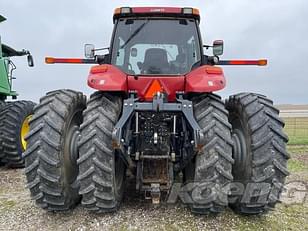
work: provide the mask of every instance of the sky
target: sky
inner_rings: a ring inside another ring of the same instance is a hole
[[[181,0],[147,1],[136,0],[132,1],[76,0],[55,1],[27,0],[14,1],[10,0],[0,0],[0,14],[6,17],[7,21],[0,24],[1,41],[17,49],[27,49],[31,51],[35,62],[35,67],[31,68],[27,66],[26,57],[18,57],[13,60],[18,69],[14,71],[14,88],[20,94],[19,99],[29,99],[37,102],[46,92],[57,89],[67,88],[81,91],[88,95],[95,91],[87,86],[87,78],[90,66],[83,64],[58,64],[48,65],[44,63],[44,56],[67,57],[84,57],[84,44],[91,43],[98,47],[104,47],[109,46],[113,27],[112,16],[115,8],[121,6],[190,6],[199,8],[201,15],[200,29],[204,44],[212,44],[214,39],[224,39],[224,54],[220,59],[255,59],[264,58],[268,59],[268,66],[264,67],[252,66],[223,66],[225,76],[227,80],[227,88],[216,93],[224,97],[241,92],[253,92],[260,93],[269,97],[277,104],[308,104],[308,40],[308,0],[257,0],[253,1],[243,0],[215,0],[199,1],[195,0],[185,1]]]

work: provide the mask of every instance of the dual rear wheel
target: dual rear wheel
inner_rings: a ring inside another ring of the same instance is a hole
[[[49,93],[41,99],[30,122],[31,129],[27,137],[28,147],[24,155],[26,166],[25,172],[31,196],[41,208],[52,211],[65,210],[73,207],[81,201],[85,208],[92,211],[103,212],[116,210],[123,196],[125,176],[125,165],[119,157],[113,150],[111,142],[111,133],[121,111],[121,98],[101,93],[94,93],[86,104],[86,98],[82,93],[69,90],[60,90]]]
[[[84,207],[91,211],[100,212],[109,212],[117,210],[123,197],[126,171],[125,165],[118,153],[113,150],[111,139],[113,129],[120,116],[122,108],[122,98],[115,94],[97,92],[92,95],[90,99],[86,104],[86,97],[81,93],[69,90],[61,90],[49,93],[41,99],[30,122],[30,132],[27,139],[28,147],[25,153],[26,173],[28,184],[32,197],[38,205],[47,210],[66,210],[81,202]],[[206,143],[200,151],[187,167],[184,172],[186,182],[197,182],[206,186],[207,190],[199,193],[194,194],[193,202],[190,206],[194,213],[220,213],[229,203],[236,211],[247,214],[254,214],[266,211],[274,206],[278,200],[287,172],[286,163],[289,156],[285,150],[285,145],[287,138],[282,131],[284,125],[278,116],[278,110],[274,108],[272,102],[263,96],[250,93],[244,93],[230,97],[225,105],[218,96],[211,94],[205,94],[193,97],[195,118],[204,132]],[[267,199],[260,202],[258,195],[254,194],[247,200],[244,191],[234,194],[232,186],[233,181],[243,184],[245,189],[252,184],[266,183],[268,192]]]
[[[272,101],[262,95],[251,93],[241,93],[229,97],[225,104],[215,95],[211,94],[203,95],[193,98],[195,117],[204,133],[206,144],[184,171],[185,180],[195,182],[195,188],[202,188],[206,190],[194,190],[200,193],[192,193],[192,202],[190,206],[193,213],[219,213],[228,205],[236,212],[244,214],[258,214],[266,212],[275,207],[281,194],[286,177],[289,173],[287,169],[287,162],[289,155],[286,150],[286,145],[288,138],[283,131],[284,123],[279,117],[279,112],[273,105]]]
[[[286,150],[286,145],[288,138],[283,131],[284,123],[279,117],[279,111],[273,106],[273,102],[269,99],[262,95],[250,93],[242,93],[230,97],[226,103],[226,107],[229,112],[229,120],[232,125],[232,134],[234,143],[233,156],[235,161],[232,170],[235,184],[231,188],[231,194],[229,199],[231,208],[240,213],[249,214],[257,214],[266,212],[273,208],[278,201],[283,188],[286,177],[289,173],[287,169],[287,162],[289,155]]]

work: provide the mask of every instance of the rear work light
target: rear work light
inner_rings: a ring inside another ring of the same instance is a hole
[[[193,8],[183,8],[183,14],[193,14]]]
[[[122,15],[123,14],[127,14],[132,12],[130,7],[122,7],[121,10]]]
[[[199,10],[195,8],[183,8],[182,11],[183,14],[188,14],[199,15]]]
[[[122,7],[120,8],[116,8],[114,12],[114,15],[119,14],[127,14],[132,13],[132,9],[129,7]]]

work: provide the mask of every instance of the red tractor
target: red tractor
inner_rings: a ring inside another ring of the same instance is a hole
[[[87,44],[85,48],[86,59],[55,58],[47,57],[45,63],[82,63],[99,64],[92,67],[88,79],[88,85],[95,90],[88,101],[83,93],[70,90],[58,90],[47,93],[40,101],[30,122],[30,131],[27,137],[28,147],[24,155],[26,167],[27,186],[30,190],[32,199],[42,208],[50,211],[70,209],[80,202],[88,210],[98,212],[117,211],[122,200],[125,190],[125,180],[128,175],[135,180],[136,190],[142,192],[155,203],[161,201],[160,196],[174,191],[174,182],[180,182],[183,186],[178,194],[190,207],[193,213],[220,213],[227,205],[239,213],[258,214],[273,208],[278,201],[288,172],[287,165],[288,154],[286,150],[287,137],[283,132],[284,123],[279,117],[279,111],[273,106],[273,102],[263,95],[251,93],[242,93],[231,96],[225,102],[213,92],[223,89],[226,83],[222,68],[215,65],[266,65],[266,60],[219,60],[218,56],[223,53],[223,42],[219,40],[215,41],[212,46],[203,45],[199,29],[200,16],[198,9],[188,8],[160,7],[122,7],[115,10],[113,19],[115,27],[109,48],[95,49],[93,45]],[[212,57],[204,54],[203,47],[214,49]],[[96,54],[96,50],[109,49],[108,55]]]

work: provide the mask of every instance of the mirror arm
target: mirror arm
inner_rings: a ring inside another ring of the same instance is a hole
[[[208,45],[203,45],[204,48],[208,49],[214,46]]]
[[[217,65],[219,62],[219,57],[217,56],[211,56],[203,55],[202,60],[202,65]]]
[[[202,55],[201,64],[203,65],[207,65],[208,63],[208,56],[206,55]]]
[[[109,50],[109,47],[106,47],[102,48],[98,48],[92,50],[94,51],[98,51],[105,50]]]
[[[95,61],[99,64],[109,64],[111,63],[110,56],[109,54],[104,54],[106,55],[95,55]]]

